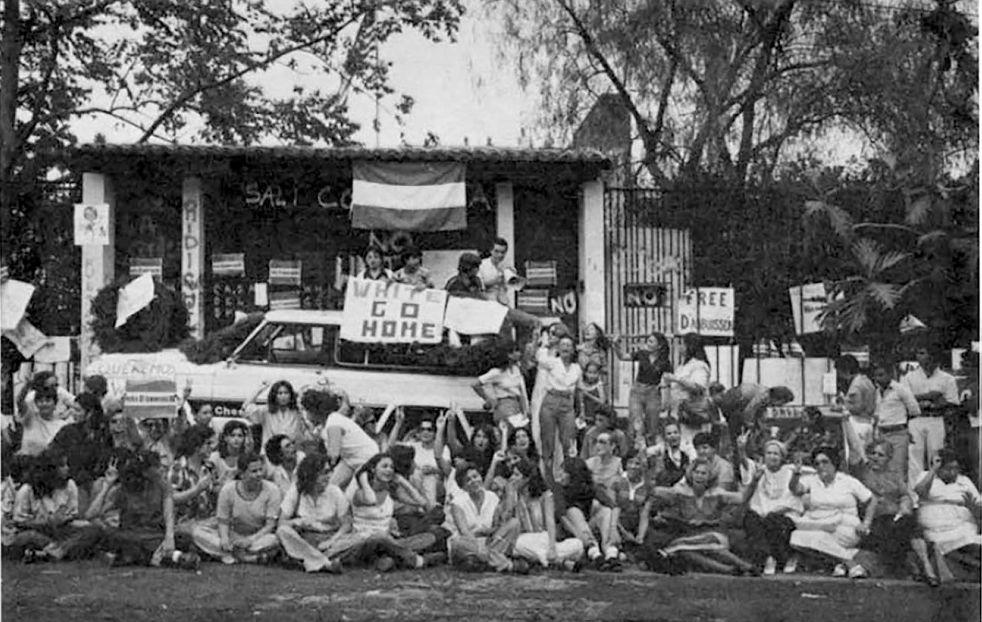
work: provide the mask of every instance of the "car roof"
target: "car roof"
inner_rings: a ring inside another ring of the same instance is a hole
[[[310,310],[290,309],[288,310],[278,310],[270,311],[264,315],[267,322],[322,325],[340,325],[343,313],[342,311],[332,310]]]

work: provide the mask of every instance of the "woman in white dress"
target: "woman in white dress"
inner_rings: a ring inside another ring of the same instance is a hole
[[[877,500],[874,494],[864,485],[853,477],[837,470],[840,460],[839,451],[831,446],[817,447],[812,453],[812,462],[815,468],[815,474],[802,476],[802,464],[796,464],[788,488],[798,496],[808,495],[805,499],[805,512],[799,516],[792,516],[796,529],[791,533],[790,545],[795,548],[819,553],[835,561],[833,576],[839,577],[862,578],[867,576],[867,572],[863,566],[853,561],[862,537],[868,533],[875,514]],[[859,507],[863,504],[867,504],[861,519]]]
[[[708,388],[710,381],[710,367],[700,337],[694,333],[686,333],[682,339],[683,351],[682,355],[683,363],[672,373],[662,374],[662,383],[669,383],[671,410],[675,418],[679,420],[682,437],[682,448],[694,459],[695,451],[692,442],[697,433],[711,431],[710,404],[708,398]]]

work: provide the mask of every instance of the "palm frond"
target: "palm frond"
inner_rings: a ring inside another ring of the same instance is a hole
[[[878,266],[882,259],[881,248],[879,243],[869,238],[860,238],[851,246],[851,251],[862,273],[868,278],[872,278],[877,271]]]
[[[901,263],[910,257],[911,257],[910,253],[906,253],[898,251],[889,251],[881,255],[877,269],[878,274],[879,273],[883,272]]]
[[[896,284],[881,282],[873,282],[868,284],[865,289],[864,294],[884,308],[889,310],[894,308],[901,297],[902,288]]]
[[[920,236],[917,241],[918,247],[923,247],[928,245],[932,245],[946,239],[949,235],[944,231],[939,229],[937,230],[933,230]]]
[[[837,206],[818,200],[810,200],[805,202],[805,217],[811,219],[827,219],[830,225],[837,235],[846,239],[851,239],[853,232],[853,220],[847,211]]]
[[[908,205],[905,223],[916,226],[924,224],[927,220],[933,203],[932,197],[928,192],[920,195]]]

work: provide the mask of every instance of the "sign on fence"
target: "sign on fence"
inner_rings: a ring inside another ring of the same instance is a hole
[[[798,335],[823,332],[819,317],[826,309],[828,302],[828,295],[824,283],[819,282],[789,288],[795,330]]]
[[[163,257],[145,258],[134,258],[129,258],[129,273],[131,277],[138,277],[147,274],[158,279],[162,279],[162,269]]]
[[[418,290],[408,285],[356,278],[350,278],[347,285],[340,337],[350,341],[369,343],[439,343],[442,338],[444,315],[447,299],[446,291],[432,289]]]
[[[109,244],[109,204],[103,203],[101,204],[75,204],[74,209],[74,244],[80,246],[87,245],[96,245],[103,246]]]
[[[734,337],[734,317],[735,313],[734,292],[733,288],[709,287],[700,287],[685,290],[680,297],[677,309],[677,325],[679,335],[693,332],[705,336]]]
[[[244,253],[232,253],[230,254],[216,254],[212,255],[212,274],[215,276],[241,276],[245,274]]]
[[[271,285],[301,285],[302,263],[300,260],[269,260],[269,274],[268,283]]]
[[[668,289],[666,283],[628,283],[623,285],[624,306],[628,308],[657,308],[665,306]]]

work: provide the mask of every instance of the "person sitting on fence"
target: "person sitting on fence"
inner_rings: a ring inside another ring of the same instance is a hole
[[[331,475],[326,456],[316,453],[303,457],[298,467],[296,479],[290,486],[282,501],[276,534],[287,555],[302,563],[305,572],[323,572],[338,573],[341,569],[340,561],[330,559],[324,552],[331,549],[333,545],[352,531],[352,522],[349,502],[342,490],[329,482]]]
[[[206,554],[228,564],[240,562],[265,564],[275,557],[278,541],[274,533],[282,499],[279,489],[272,483],[263,479],[265,460],[255,452],[239,455],[238,464],[239,478],[226,483],[219,493],[216,512],[217,528],[207,524],[198,524],[191,530],[195,545]]]
[[[405,260],[405,265],[394,273],[394,280],[398,282],[410,285],[417,289],[435,288],[428,269],[422,266],[423,258],[423,253],[416,245],[409,245],[404,249],[403,256]]]

